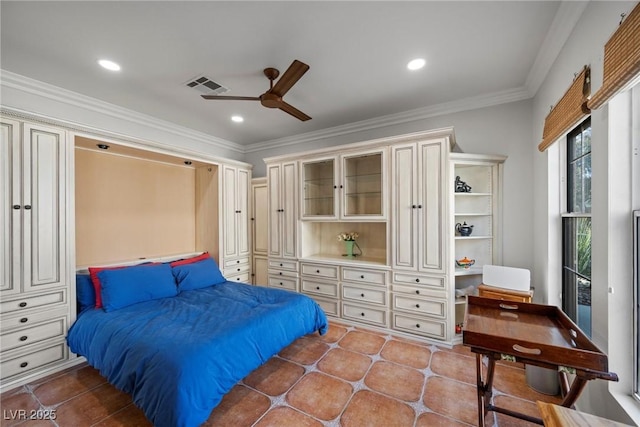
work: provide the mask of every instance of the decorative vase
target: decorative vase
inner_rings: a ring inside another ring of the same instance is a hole
[[[346,250],[346,256],[349,257],[354,257],[354,249],[355,241],[351,240],[346,240],[348,241],[344,241]]]

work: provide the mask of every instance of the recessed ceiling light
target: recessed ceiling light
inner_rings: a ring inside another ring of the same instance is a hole
[[[422,68],[425,66],[426,62],[425,60],[421,58],[417,58],[417,59],[412,60],[407,64],[407,68],[410,70],[417,70]]]
[[[243,117],[238,115],[235,115],[231,117],[231,120],[237,123],[240,123],[244,121],[244,119]]]
[[[112,61],[104,59],[98,60],[98,64],[104,68],[111,71],[120,71],[121,68],[120,65]]]

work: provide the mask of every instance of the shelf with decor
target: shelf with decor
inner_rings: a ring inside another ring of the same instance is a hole
[[[456,327],[454,333],[457,340],[461,340],[461,326],[463,321],[467,295],[477,294],[477,287],[482,281],[483,266],[489,264],[498,264],[502,263],[501,216],[502,169],[506,157],[494,155],[483,155],[460,153],[451,153],[450,158],[450,177],[452,185],[451,206],[451,220],[453,229],[451,235],[451,253],[453,290],[455,303],[453,308]]]

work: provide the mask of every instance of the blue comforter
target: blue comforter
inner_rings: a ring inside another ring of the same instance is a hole
[[[98,309],[85,310],[70,329],[67,340],[71,351],[83,356],[116,387],[132,395],[134,402],[156,426],[197,426],[207,420],[212,410],[236,383],[300,336],[317,331],[324,335],[328,326],[324,312],[313,300],[301,294],[275,289],[262,288],[234,282],[228,282],[211,287],[181,292],[178,296],[143,302],[108,313]]]

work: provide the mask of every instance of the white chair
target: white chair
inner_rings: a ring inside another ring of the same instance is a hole
[[[521,302],[532,302],[533,292],[530,287],[530,271],[526,269],[493,265],[484,265],[482,283],[478,286],[479,296],[482,297]]]

